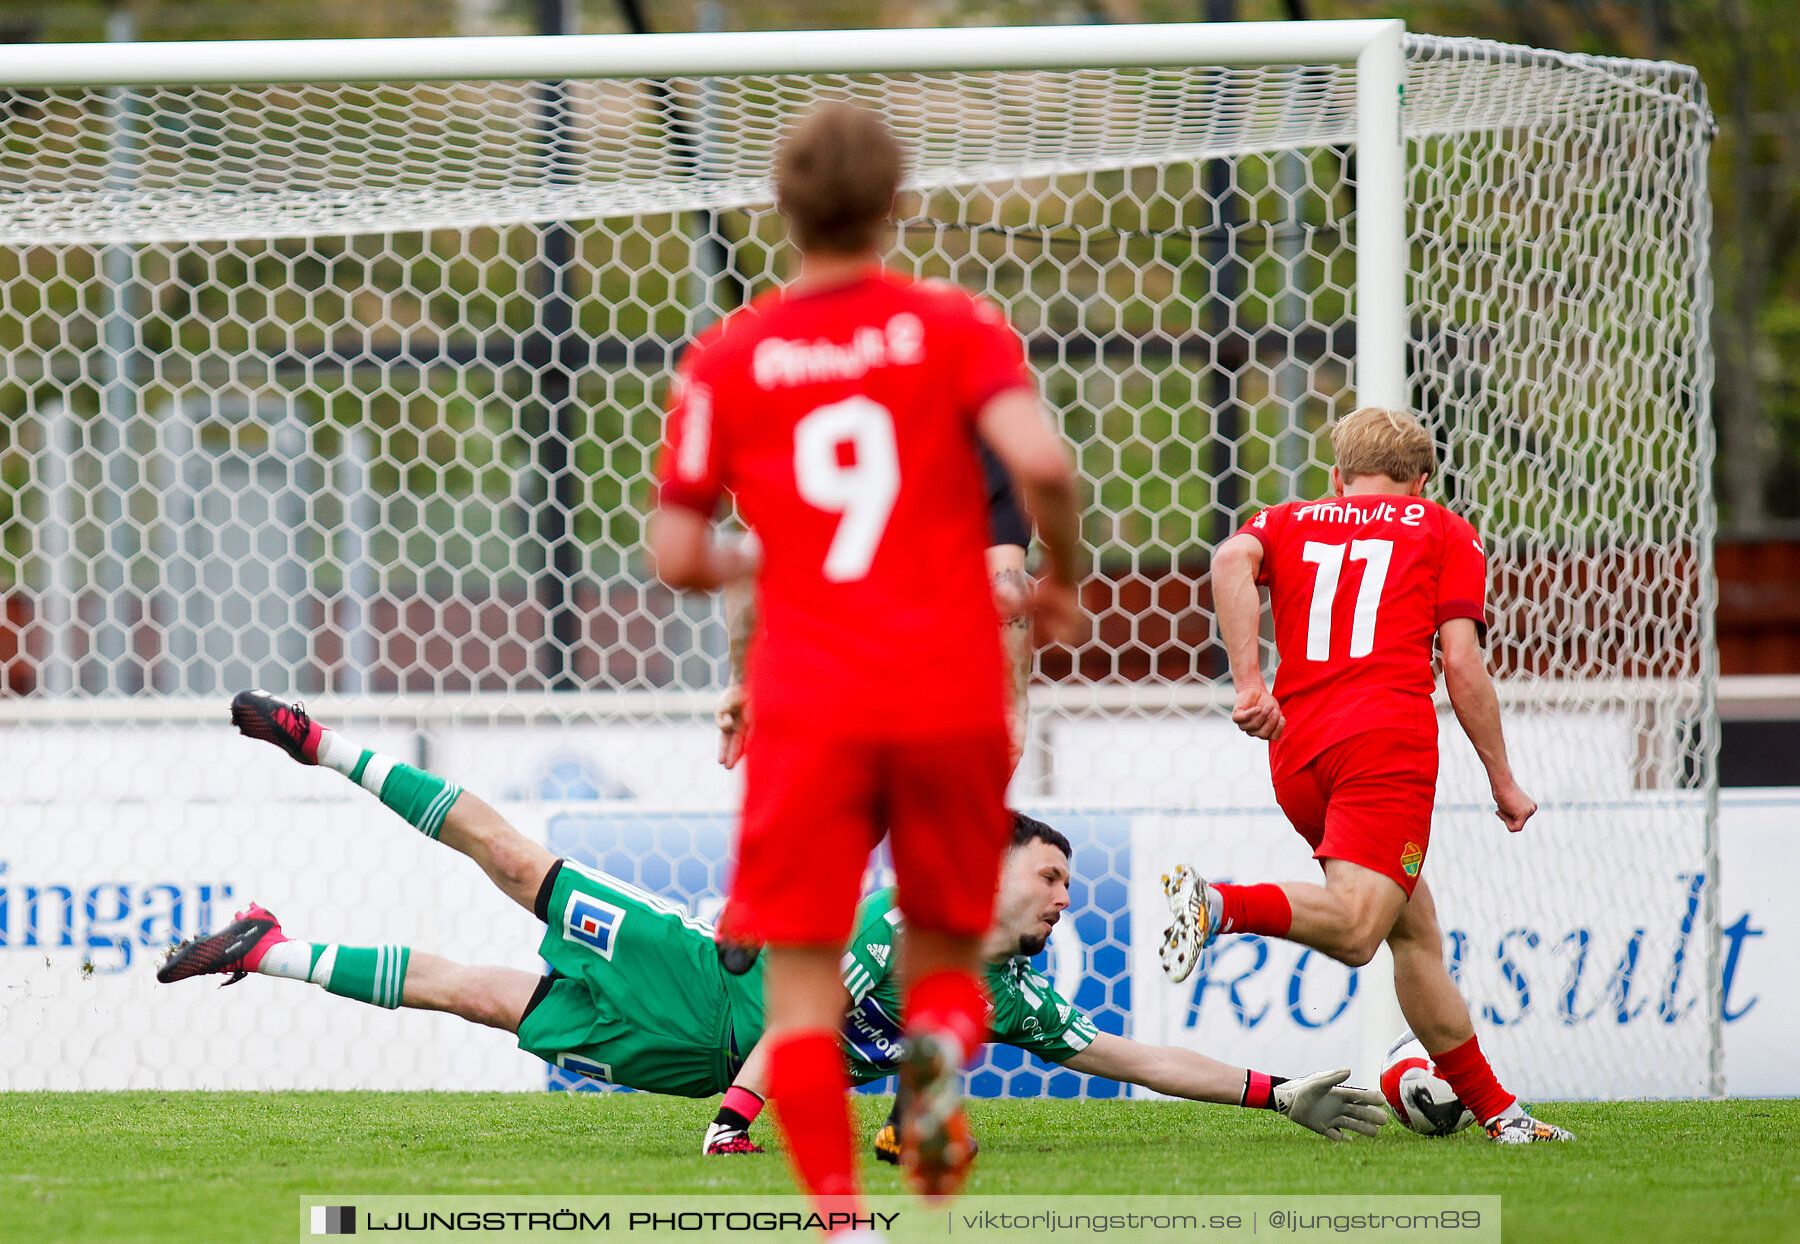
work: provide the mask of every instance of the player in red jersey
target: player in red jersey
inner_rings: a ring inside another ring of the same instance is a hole
[[[983,445],[980,452],[986,488],[990,537],[987,560],[1007,662],[1009,771],[1015,771],[1023,755],[1032,657],[1030,622],[1025,610],[1031,594],[1025,565],[1032,536],[1004,465]],[[718,760],[727,770],[736,766],[745,754],[752,725],[744,686],[746,657],[755,633],[755,608],[746,589],[728,589],[725,599],[731,679],[714,714],[720,733]],[[760,1048],[747,1058],[709,1130],[706,1153],[734,1154],[752,1150],[746,1131],[764,1104],[762,1093],[766,1092],[765,1057]],[[740,975],[751,970],[761,947],[735,933],[731,911],[722,911],[713,932],[719,960],[727,972]],[[903,1093],[895,1101],[875,1141],[874,1155],[884,1163],[900,1163],[900,1122],[907,1110]]]
[[[760,635],[750,654],[747,691],[755,716],[730,906],[742,936],[765,941],[771,1094],[801,1183],[816,1196],[856,1195],[844,1069],[834,1035],[847,1003],[838,970],[868,852],[887,828],[906,923],[907,1053],[900,1072],[912,1102],[903,1130],[906,1165],[922,1192],[948,1195],[962,1182],[972,1150],[958,1095],[957,1071],[984,1035],[980,951],[1010,830],[1003,800],[1008,768],[1000,630],[983,557],[989,541],[977,437],[1004,462],[1045,544],[1045,570],[1030,607],[1043,634],[1068,639],[1076,628],[1077,514],[1071,456],[1045,420],[1017,337],[994,308],[950,284],[912,281],[880,267],[881,233],[901,181],[902,151],[879,117],[847,105],[824,105],[786,136],[776,157],[776,197],[801,256],[797,279],[713,326],[684,356],[671,404],[649,545],[660,577],[671,586],[713,591],[755,573]],[[760,559],[714,538],[710,520],[727,490],[761,543]]]
[[[1287,502],[1264,510],[1219,548],[1212,565],[1215,609],[1237,692],[1232,720],[1248,734],[1268,740],[1276,800],[1322,864],[1326,884],[1209,885],[1184,864],[1163,878],[1176,918],[1162,948],[1164,968],[1178,982],[1191,973],[1203,948],[1220,933],[1258,934],[1295,940],[1356,968],[1369,962],[1384,939],[1393,953],[1395,986],[1402,1012],[1448,1082],[1496,1142],[1573,1139],[1567,1131],[1535,1120],[1500,1086],[1479,1047],[1466,1004],[1447,973],[1431,892],[1420,875],[1429,839],[1438,763],[1432,645],[1439,644],[1451,706],[1487,770],[1498,817],[1516,834],[1538,809],[1510,771],[1495,694],[1481,646],[1485,628],[1486,566],[1480,539],[1469,522],[1422,495],[1436,461],[1430,433],[1406,413],[1364,407],[1344,419],[1333,430],[1332,500]],[[1280,667],[1272,693],[1260,669],[1258,584],[1268,586]]]

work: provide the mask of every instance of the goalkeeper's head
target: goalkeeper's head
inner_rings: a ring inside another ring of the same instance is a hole
[[[1003,864],[994,922],[983,948],[994,958],[1036,954],[1044,949],[1053,928],[1069,904],[1071,848],[1068,838],[1049,824],[1014,811],[1011,847]]]
[[[812,110],[785,135],[776,154],[774,177],[778,207],[787,219],[790,234],[801,251],[850,256],[874,251],[890,215],[903,178],[903,150],[880,115],[847,103],[831,101]]]

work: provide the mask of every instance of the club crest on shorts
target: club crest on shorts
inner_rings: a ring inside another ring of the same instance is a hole
[[[584,945],[610,960],[616,935],[627,913],[623,908],[612,905],[580,892],[572,892],[566,904],[563,921],[565,938]]]
[[[1409,841],[1405,844],[1400,858],[1400,862],[1403,872],[1409,877],[1418,877],[1424,856],[1424,850],[1415,842]]]

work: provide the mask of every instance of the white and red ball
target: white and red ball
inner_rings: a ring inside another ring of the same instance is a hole
[[[1422,1044],[1408,1031],[1389,1050],[1383,1062],[1380,1084],[1383,1094],[1394,1116],[1409,1129],[1427,1136],[1445,1136],[1464,1129],[1476,1121],[1441,1075]]]

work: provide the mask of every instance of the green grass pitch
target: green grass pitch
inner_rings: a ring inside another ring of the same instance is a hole
[[[0,1239],[26,1241],[258,1241],[289,1238],[298,1197],[310,1194],[566,1194],[786,1192],[791,1189],[780,1155],[701,1159],[696,1148],[714,1104],[638,1094],[134,1093],[0,1095]],[[1559,1105],[1543,1113],[1579,1133],[1578,1144],[1499,1149],[1470,1134],[1428,1141],[1391,1124],[1378,1139],[1333,1145],[1266,1114],[1176,1102],[975,1102],[971,1114],[984,1146],[971,1193],[1109,1192],[1387,1194],[1498,1194],[1507,1241],[1800,1241],[1800,1100]],[[864,1162],[872,1192],[899,1192],[893,1169]],[[857,1099],[866,1133],[872,1133],[887,1108],[887,1098]],[[755,1132],[767,1144],[774,1131],[765,1119]]]

